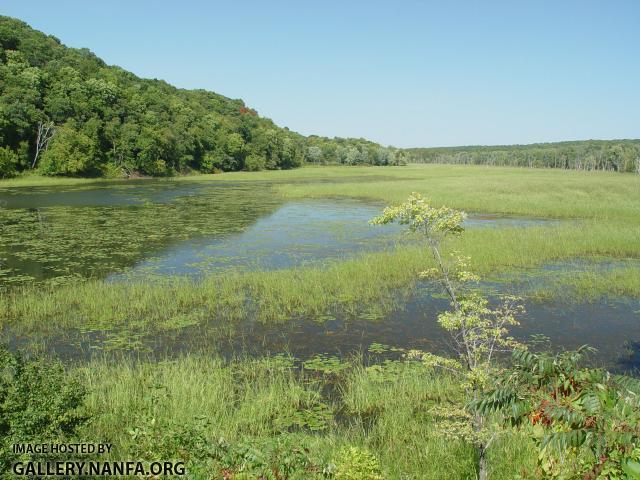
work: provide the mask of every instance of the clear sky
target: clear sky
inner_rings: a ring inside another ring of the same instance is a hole
[[[68,46],[89,48],[109,64],[117,64],[143,77],[160,78],[180,87],[208,89],[245,102],[280,125],[305,134],[361,137],[401,147],[523,143],[583,139],[640,138],[640,1],[634,0],[385,1],[365,0],[230,1],[64,0],[1,0],[0,13],[22,19],[35,28],[54,35]]]

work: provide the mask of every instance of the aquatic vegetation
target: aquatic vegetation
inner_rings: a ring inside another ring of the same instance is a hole
[[[0,282],[6,284],[24,283],[29,280],[47,280],[54,284],[77,282],[85,278],[101,278],[109,274],[124,271],[139,261],[172,244],[189,239],[214,235],[221,238],[240,232],[261,216],[272,211],[280,202],[266,190],[262,195],[247,188],[227,187],[183,192],[175,198],[162,189],[162,183],[154,185],[158,190],[147,194],[169,196],[170,201],[148,201],[145,197],[132,198],[136,193],[124,188],[121,192],[125,199],[114,198],[109,200],[113,205],[54,205],[42,208],[37,206],[38,200],[25,199],[30,208],[0,208],[0,257],[4,257],[1,262]],[[89,202],[96,197],[100,200],[100,194],[95,192],[81,201]],[[40,198],[50,202],[52,198],[45,191]]]
[[[176,458],[181,450],[192,452],[202,471],[227,468],[237,471],[245,463],[252,468],[263,468],[291,455],[294,465],[316,465],[318,474],[338,475],[349,471],[342,453],[352,447],[367,453],[353,469],[376,466],[389,478],[432,478],[457,479],[475,476],[474,455],[469,445],[457,440],[447,442],[445,449],[434,431],[434,419],[425,412],[433,406],[460,398],[460,386],[454,379],[435,374],[417,362],[402,361],[392,367],[380,366],[398,372],[379,381],[358,358],[343,360],[349,366],[339,373],[340,389],[325,389],[316,376],[307,377],[297,361],[293,364],[280,358],[242,359],[224,362],[214,357],[187,356],[173,361],[154,363],[123,361],[106,363],[92,362],[76,370],[88,387],[89,393],[85,406],[93,421],[82,432],[84,437],[96,440],[108,438],[116,447],[109,457],[122,458],[139,451],[147,459],[161,452],[168,458]],[[510,433],[498,444],[489,464],[493,479],[512,478],[514,466],[520,471],[530,471],[535,462],[531,455],[533,446],[526,437]],[[297,417],[308,407],[310,398],[330,407],[330,417],[326,417],[326,428],[314,430],[307,423],[282,433],[282,425]],[[254,462],[241,452],[252,452]],[[377,462],[365,461],[372,454]],[[313,478],[310,471],[305,478]]]
[[[629,298],[636,299],[640,298],[640,275],[637,265],[631,264],[627,266],[617,266],[609,269],[600,267],[599,269],[597,264],[582,271],[556,272],[544,275],[545,283],[543,287],[539,282],[535,282],[533,287],[528,293],[528,297],[542,301],[550,299],[557,299],[568,296],[576,301],[596,302],[608,298]]]
[[[427,285],[430,279],[416,280],[417,274],[433,267],[433,260],[409,237],[399,236],[394,230],[377,238],[358,213],[345,209],[341,222],[333,222],[328,214],[311,229],[302,224],[284,234],[281,223],[261,220],[283,206],[286,198],[332,195],[383,200],[417,191],[426,192],[437,207],[446,201],[473,211],[536,215],[538,223],[501,223],[493,218],[496,228],[468,228],[464,236],[452,239],[444,254],[462,250],[474,259],[469,270],[491,280],[480,285],[488,293],[518,293],[540,299],[551,298],[550,289],[560,289],[575,301],[623,295],[631,300],[640,298],[636,263],[629,264],[625,271],[600,276],[598,267],[589,278],[570,267],[545,284],[547,294],[525,284],[528,274],[549,264],[584,259],[624,259],[640,257],[637,178],[633,176],[500,168],[429,165],[398,168],[305,168],[298,170],[180,177],[150,181],[81,183],[61,188],[53,184],[31,188],[4,188],[2,193],[9,207],[0,209],[0,280],[0,317],[5,338],[23,344],[28,338],[64,347],[64,353],[77,349],[86,357],[96,350],[171,351],[191,348],[216,350],[224,342],[234,342],[231,351],[281,335],[285,345],[295,328],[309,329],[315,323],[314,335],[339,334],[339,325],[355,324],[387,336],[395,318],[415,299],[415,288]],[[315,222],[299,201],[287,212]],[[283,260],[268,235],[285,242],[288,257]],[[434,290],[427,294],[434,305],[444,305]],[[310,239],[328,244],[329,250],[309,246]],[[260,231],[264,237],[253,241],[241,235]],[[171,275],[183,270],[198,273],[192,278]],[[321,200],[336,210],[346,203]],[[365,213],[379,206],[361,202]],[[245,248],[243,255],[223,245]],[[561,217],[565,220],[543,223],[548,217]],[[260,262],[266,253],[275,263]],[[47,279],[44,285],[34,284],[33,279]],[[280,331],[267,326],[282,325]]]

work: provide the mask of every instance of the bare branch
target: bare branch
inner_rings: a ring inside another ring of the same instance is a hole
[[[36,149],[34,157],[31,167],[33,170],[37,163],[38,158],[42,150],[47,150],[49,142],[55,133],[55,124],[51,121],[44,123],[41,120],[38,124],[38,127],[36,139]]]

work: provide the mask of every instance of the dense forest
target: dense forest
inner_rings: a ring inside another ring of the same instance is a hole
[[[523,145],[450,147],[434,148],[414,148],[405,150],[407,160],[414,163],[439,163],[529,167],[539,167],[584,170],[601,170],[640,173],[640,140],[591,140],[587,141],[577,141]]]
[[[95,176],[167,175],[192,171],[205,172],[293,168],[303,163],[382,164],[397,163],[401,155],[395,150],[361,139],[306,137],[275,125],[271,120],[261,117],[241,100],[233,100],[209,91],[178,89],[160,80],[142,79],[116,66],[109,66],[87,49],[67,48],[55,37],[46,35],[13,18],[0,16],[0,178],[32,170],[44,175]]]

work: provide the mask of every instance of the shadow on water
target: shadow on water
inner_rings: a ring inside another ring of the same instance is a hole
[[[25,187],[0,189],[0,200],[4,208],[19,209],[58,207],[122,207],[140,205],[147,203],[169,203],[180,197],[200,195],[208,185],[201,183],[174,182],[159,180],[138,179],[122,181],[97,182],[85,185],[29,187],[27,191]],[[222,188],[229,185],[237,186],[237,184],[224,184],[216,185]]]
[[[640,339],[635,341],[627,341],[624,343],[621,355],[617,362],[618,367],[623,371],[627,372],[631,372],[636,375],[640,375]]]

